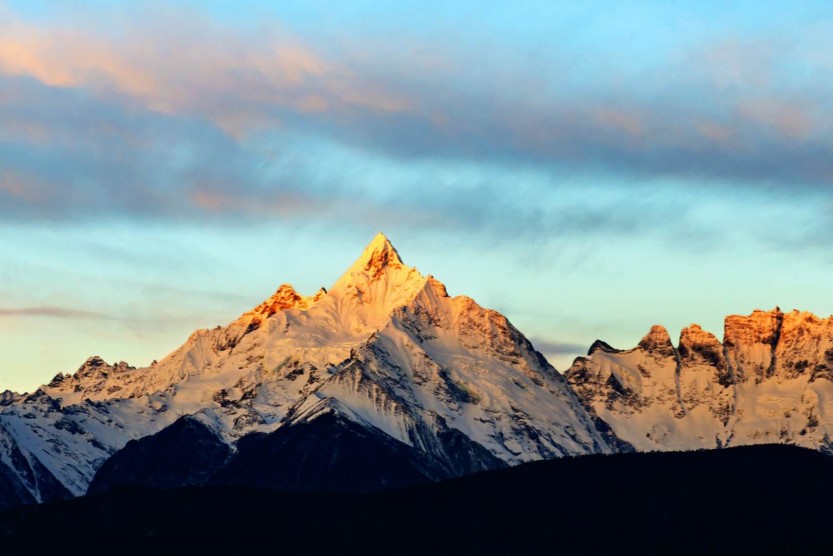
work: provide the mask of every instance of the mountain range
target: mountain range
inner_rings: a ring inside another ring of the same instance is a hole
[[[195,331],[180,348],[146,368],[91,357],[73,374],[59,374],[32,394],[0,393],[0,508],[70,498],[129,485],[156,488],[195,486],[264,488],[285,491],[372,491],[411,486],[534,461],[574,456],[641,451],[723,448],[748,444],[783,443],[833,454],[830,431],[833,401],[833,319],[822,320],[808,313],[772,311],[727,317],[723,342],[694,324],[684,330],[676,347],[663,327],[655,326],[633,350],[618,350],[599,340],[561,375],[504,316],[464,296],[451,297],[442,283],[405,264],[387,238],[380,233],[333,286],[305,297],[284,283],[273,295],[226,326]]]
[[[565,375],[589,412],[609,425],[616,435],[640,451],[715,448],[752,444],[783,443],[809,448],[833,455],[833,382],[833,318],[821,319],[809,313],[794,311],[785,314],[778,308],[771,311],[756,311],[748,316],[730,316],[725,319],[723,343],[696,324],[682,330],[678,344],[674,346],[665,328],[655,325],[634,349],[618,351],[600,340],[593,344],[587,357],[579,357]]]

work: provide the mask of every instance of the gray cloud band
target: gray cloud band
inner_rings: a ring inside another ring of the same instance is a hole
[[[178,35],[201,48],[136,50],[129,40],[111,44],[99,36],[59,54],[51,43],[28,43],[10,30],[6,39],[31,53],[29,66],[18,59],[0,59],[0,214],[9,219],[155,218],[173,220],[249,220],[263,218],[366,218],[367,214],[398,214],[397,221],[456,228],[489,227],[496,221],[530,233],[608,230],[626,234],[669,219],[660,204],[643,199],[629,201],[640,217],[597,204],[591,194],[584,203],[556,202],[538,195],[533,207],[510,203],[515,185],[495,176],[496,172],[532,171],[545,177],[556,191],[567,176],[601,176],[621,190],[641,195],[647,182],[674,179],[719,192],[746,188],[764,196],[789,192],[827,196],[833,174],[832,111],[823,101],[832,85],[819,79],[799,98],[758,79],[736,82],[729,88],[699,70],[695,60],[707,60],[719,68],[726,54],[702,53],[685,68],[657,76],[662,87],[633,82],[617,88],[602,81],[593,91],[563,92],[556,82],[571,80],[569,75],[547,76],[548,68],[515,68],[511,87],[486,78],[490,57],[483,57],[475,71],[462,66],[450,47],[447,69],[406,71],[402,58],[356,62],[322,54],[300,41],[268,37],[249,38],[225,32],[220,51],[216,37],[191,28]],[[366,192],[358,183],[368,178],[360,171],[365,162],[391,165],[409,176],[390,176],[381,195]],[[438,180],[424,164],[466,166],[468,175]],[[332,144],[354,156],[339,168],[318,147]],[[755,51],[742,45],[732,51],[732,65]],[[96,40],[110,47],[111,57],[94,56]],[[161,47],[172,40],[161,33],[147,40]],[[673,220],[685,220],[687,207],[676,205]],[[270,60],[257,54],[267,46],[277,54]],[[189,59],[188,51],[204,52],[200,59]]]
[[[66,319],[114,320],[114,318],[101,313],[74,309],[50,306],[43,306],[41,307],[7,308],[0,308],[0,317],[36,317]]]

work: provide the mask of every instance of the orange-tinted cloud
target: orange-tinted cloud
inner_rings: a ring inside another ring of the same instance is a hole
[[[710,121],[707,121],[696,124],[696,129],[705,137],[716,141],[723,142],[729,140],[733,134],[731,129],[729,126]]]
[[[195,188],[189,195],[189,199],[195,209],[202,212],[218,214],[244,214],[262,216],[270,216],[289,217],[313,214],[326,208],[325,203],[317,201],[313,198],[296,192],[267,192],[258,196],[252,196],[250,192],[240,192],[236,194],[226,191]]]
[[[161,15],[115,31],[97,28],[82,33],[80,22],[38,27],[8,18],[0,23],[0,138],[16,148],[7,161],[16,179],[0,182],[0,213],[16,218],[30,190],[41,195],[27,203],[47,205],[47,210],[31,209],[32,216],[78,216],[90,211],[141,218],[290,217],[396,203],[410,187],[420,191],[408,208],[413,220],[476,226],[494,216],[465,197],[452,206],[447,192],[457,185],[436,186],[431,164],[442,170],[448,160],[478,178],[477,191],[499,197],[500,184],[489,180],[498,169],[554,177],[585,172],[614,175],[622,185],[661,177],[698,183],[829,185],[833,171],[829,127],[833,116],[818,94],[786,94],[778,88],[779,52],[762,43],[724,41],[691,54],[680,67],[658,66],[637,75],[591,75],[593,64],[551,64],[549,55],[525,59],[512,55],[511,45],[482,44],[473,55],[451,39],[427,45],[406,36],[379,49],[379,38],[357,37],[345,51],[340,43],[298,38],[280,28],[237,30],[213,22]],[[375,199],[361,188],[365,180],[381,193]]]
[[[139,95],[150,95],[157,87],[153,75],[128,62],[114,49],[109,46],[78,32],[46,30],[17,23],[0,25],[0,68],[5,74],[31,76],[50,86],[67,87],[82,85],[95,85],[99,86],[114,85],[120,90]]]
[[[0,203],[4,194],[10,197],[16,201],[35,204],[41,203],[44,199],[44,186],[31,176],[24,175],[14,172],[0,170]]]
[[[595,121],[602,127],[623,132],[628,135],[635,137],[643,136],[647,131],[645,123],[633,111],[627,111],[605,107],[597,108],[594,114]]]
[[[813,125],[814,118],[810,112],[811,108],[802,103],[768,99],[754,99],[752,100],[744,100],[738,103],[737,110],[740,117],[752,124],[764,126],[790,139],[800,139],[808,137],[814,130]]]
[[[300,112],[343,112],[358,108],[386,113],[407,109],[410,102],[404,94],[383,88],[382,84],[364,78],[342,63],[328,59],[284,33],[263,33],[252,36],[218,29],[209,25],[178,28],[174,34],[164,25],[139,32],[134,28],[123,37],[86,33],[71,29],[36,27],[12,20],[0,24],[0,74],[32,77],[52,87],[79,87],[105,94],[125,95],[158,112],[204,115],[232,133],[239,133],[268,117],[269,106]]]
[[[14,197],[19,198],[24,197],[26,190],[23,185],[14,175],[9,172],[2,172],[0,175],[0,190]]]

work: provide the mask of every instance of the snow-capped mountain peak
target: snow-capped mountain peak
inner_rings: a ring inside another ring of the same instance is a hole
[[[169,390],[181,398],[185,391],[210,399],[212,392],[203,392],[204,387],[218,390],[231,388],[252,370],[251,359],[257,357],[266,364],[276,366],[288,358],[298,357],[319,368],[338,364],[356,347],[386,325],[395,309],[410,304],[426,286],[428,280],[415,269],[405,265],[394,247],[383,234],[378,234],[364,250],[362,254],[329,290],[322,288],[313,295],[304,296],[288,284],[283,284],[267,299],[226,326],[195,331],[182,346],[153,366],[130,373],[113,373],[103,361],[91,359],[72,377],[50,383],[48,392],[66,403],[77,403],[85,398],[102,399],[142,396]],[[196,377],[211,381],[211,386],[197,386]]]
[[[83,492],[99,465],[129,440],[155,434],[185,416],[193,416],[223,443],[236,444],[255,432],[287,439],[294,427],[313,427],[325,445],[337,426],[365,438],[377,438],[378,444],[425,464],[435,478],[525,461],[564,455],[613,451],[608,438],[583,408],[565,381],[504,316],[464,296],[450,297],[443,283],[405,264],[387,237],[379,233],[331,288],[306,297],[286,283],[262,303],[225,326],[195,331],[177,350],[149,367],[136,368],[91,357],[74,375],[60,374],[29,401],[6,400],[0,423],[12,436],[7,444],[19,446],[44,465],[44,477],[52,475],[73,494]],[[46,498],[32,490],[34,498]]]
[[[405,265],[398,252],[386,236],[382,233],[378,233],[366,247],[362,253],[334,284],[332,289],[348,286],[358,278],[362,281],[369,281],[378,280],[385,272],[401,270],[409,271],[414,270]]]
[[[428,280],[418,270],[405,264],[389,240],[382,234],[378,234],[364,250],[360,257],[349,267],[333,285],[326,297],[311,313],[322,312],[334,320],[332,325],[351,337],[365,339],[373,332],[385,326],[396,309],[407,305],[416,298],[425,287]]]
[[[376,273],[388,266],[396,267],[404,264],[398,252],[385,235],[379,232],[367,246],[353,267],[362,266],[364,271]]]
[[[388,313],[396,307],[407,304],[424,286],[426,278],[415,269],[405,264],[394,247],[384,234],[378,233],[364,250],[360,257],[347,269],[331,288],[330,292],[337,297],[343,297],[362,305],[374,305],[379,312]]]
[[[240,316],[235,323],[245,326],[248,332],[258,328],[264,320],[281,311],[292,309],[306,311],[319,301],[327,294],[327,290],[322,287],[312,296],[302,296],[289,284],[282,284],[273,295],[253,309]]]
[[[302,296],[289,284],[282,284],[274,294],[260,305],[253,310],[254,313],[267,317],[279,311],[289,309],[294,309],[307,310],[327,293],[326,289],[322,287],[318,292],[311,296]]]

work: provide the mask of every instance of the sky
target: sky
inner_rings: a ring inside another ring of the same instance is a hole
[[[144,366],[174,350],[194,330],[228,323],[287,282],[306,294],[331,285],[379,230],[386,233],[407,263],[443,281],[452,295],[464,294],[503,313],[562,371],[598,337],[619,348],[632,348],[653,324],[664,324],[674,338],[693,321],[721,337],[724,316],[778,307],[831,315],[833,308],[833,75],[833,9],[828,2],[504,2],[130,1],[0,0],[0,390],[31,391],[59,372],[72,372],[91,354]]]

